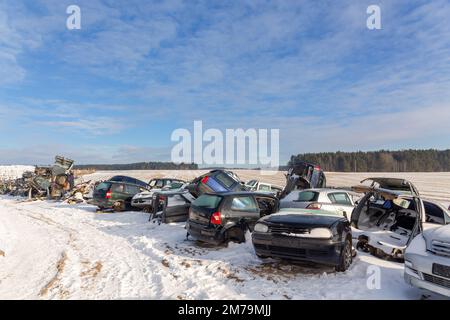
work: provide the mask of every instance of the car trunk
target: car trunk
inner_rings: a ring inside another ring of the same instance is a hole
[[[196,200],[194,202],[191,206],[189,216],[189,220],[207,226],[213,225],[210,222],[212,214],[219,211],[220,204],[223,198],[222,196],[214,195],[202,195]]]
[[[112,183],[109,183],[103,182],[96,186],[93,192],[93,198],[104,198],[106,197],[106,193],[110,190],[111,184]]]

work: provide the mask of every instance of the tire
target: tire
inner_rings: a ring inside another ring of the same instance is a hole
[[[335,270],[338,272],[345,272],[349,268],[351,264],[353,259],[352,248],[352,243],[351,239],[347,238],[345,242],[345,244],[341,251],[340,257],[339,260],[339,264],[335,266]]]
[[[227,231],[225,239],[227,243],[228,242],[243,243],[245,242],[245,233],[241,228],[235,227],[233,228],[232,228]]]
[[[118,201],[113,204],[113,210],[116,212],[121,212],[125,211],[125,203],[122,201]]]

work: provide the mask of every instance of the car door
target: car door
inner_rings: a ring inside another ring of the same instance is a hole
[[[226,204],[225,216],[229,222],[233,222],[236,223],[245,221],[249,226],[252,229],[254,225],[260,216],[260,211],[256,202],[255,198],[251,195],[235,195],[228,198]]]
[[[423,204],[424,202],[425,216],[425,220],[423,224],[424,229],[435,227],[447,224],[450,222],[450,219],[447,214],[445,209],[442,208],[438,205],[432,202],[423,200]]]
[[[163,213],[163,222],[166,223],[179,222],[183,222],[187,220],[190,206],[190,202],[185,199],[182,195],[178,194],[173,194],[171,195],[167,195]]]
[[[328,194],[328,197],[333,205],[335,209],[336,213],[337,213],[344,216],[350,217],[354,207],[354,204],[350,196],[345,192],[334,192]]]

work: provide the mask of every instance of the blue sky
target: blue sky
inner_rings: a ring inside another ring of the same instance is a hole
[[[420,148],[450,148],[450,4],[447,0],[425,1],[291,1],[180,1],[79,1],[75,0],[25,1],[4,0],[0,4],[0,164],[23,163],[50,163],[56,153],[72,157],[79,163],[117,163],[170,159],[170,135],[175,128],[192,128],[194,120],[203,120],[205,128],[280,128],[280,156],[283,163],[290,155],[304,152]],[[366,7],[374,3],[381,7],[382,30],[366,29]],[[66,8],[74,3],[81,8],[81,30],[68,30]]]

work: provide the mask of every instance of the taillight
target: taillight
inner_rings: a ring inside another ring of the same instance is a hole
[[[203,184],[206,184],[209,178],[210,177],[206,176],[202,178],[201,181]]]
[[[323,206],[319,203],[312,203],[310,204],[305,208],[310,209],[321,209],[321,206]]]
[[[211,217],[210,220],[211,224],[216,225],[220,225],[221,223],[221,216],[220,212],[214,212]]]
[[[111,197],[111,191],[107,191],[105,197],[106,199],[110,199]]]

